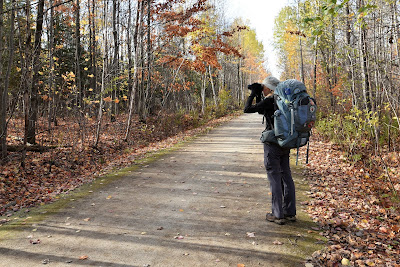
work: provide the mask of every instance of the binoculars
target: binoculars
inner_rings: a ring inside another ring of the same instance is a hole
[[[248,89],[254,91],[256,95],[261,95],[262,90],[263,92],[263,88],[262,84],[258,83],[252,83],[254,84],[248,85]]]

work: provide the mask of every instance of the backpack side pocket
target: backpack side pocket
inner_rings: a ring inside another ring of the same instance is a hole
[[[274,114],[274,129],[276,138],[281,139],[285,139],[287,138],[289,134],[289,130],[288,123],[284,115],[281,110],[276,110]]]
[[[260,139],[262,143],[266,143],[267,142],[271,143],[275,143],[277,144],[278,142],[275,136],[274,130],[264,130],[261,135]]]

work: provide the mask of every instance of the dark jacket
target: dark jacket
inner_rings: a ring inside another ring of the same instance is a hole
[[[266,129],[268,130],[272,130],[273,128],[273,118],[274,113],[277,108],[274,102],[274,98],[273,96],[267,97],[262,100],[258,100],[256,104],[252,104],[254,99],[256,96],[252,94],[248,97],[248,98],[245,104],[244,113],[255,113],[257,112],[265,116],[266,124]]]

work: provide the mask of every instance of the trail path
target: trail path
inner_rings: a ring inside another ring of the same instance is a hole
[[[0,266],[42,266],[46,263],[50,266],[219,266],[237,266],[241,264],[247,266],[304,266],[304,258],[313,252],[308,248],[316,241],[308,233],[310,226],[298,203],[299,221],[282,226],[265,221],[265,213],[270,210],[270,200],[268,184],[263,164],[263,150],[258,138],[263,127],[261,116],[251,114],[241,116],[184,145],[176,151],[161,156],[156,160],[130,172],[99,190],[94,190],[85,197],[76,199],[44,220],[15,233],[0,242]],[[40,244],[30,243],[39,239]],[[88,259],[78,259],[86,255]],[[302,194],[299,188],[298,195]]]

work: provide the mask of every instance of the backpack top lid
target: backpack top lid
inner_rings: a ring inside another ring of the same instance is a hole
[[[307,90],[306,89],[305,85],[301,82],[297,80],[293,79],[289,79],[282,82],[278,84],[278,85],[274,91],[274,94],[277,95],[285,100],[290,101],[293,99],[293,96],[301,92],[305,92]]]

